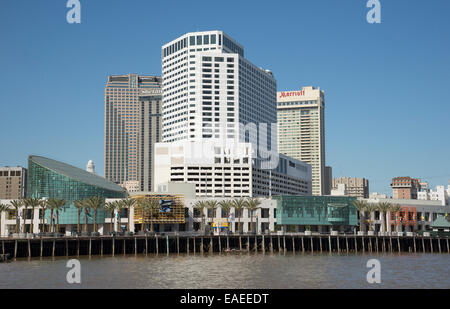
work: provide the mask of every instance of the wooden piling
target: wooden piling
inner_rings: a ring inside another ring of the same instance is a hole
[[[32,257],[31,256],[31,247],[30,240],[29,238],[27,242],[28,248],[28,258]]]
[[[188,236],[187,238],[186,248],[186,252],[188,255],[190,251],[190,247],[189,249],[190,245],[190,240]]]
[[[2,241],[2,254],[4,255],[5,254],[4,241],[3,239]]]
[[[136,256],[137,252],[137,238],[138,237],[134,236],[134,253]]]
[[[247,240],[247,251],[250,252],[250,239],[248,235]]]
[[[155,235],[155,240],[156,254],[159,254],[159,246],[158,235]]]
[[[354,240],[355,246],[355,252],[358,252],[358,246],[357,242],[357,238],[356,235],[354,239],[355,241]]]
[[[148,252],[148,237],[146,233],[145,235],[145,253],[147,256]]]
[[[194,235],[193,240],[193,249],[195,255],[196,252],[196,239]]]
[[[292,250],[294,254],[295,252],[295,243],[294,236],[291,236],[292,240],[292,247],[293,249]]]
[[[116,255],[115,254],[115,238],[113,235],[112,240],[112,256]],[[79,244],[79,241],[78,242]]]
[[[418,252],[417,251],[416,244],[416,239],[415,235],[413,239],[414,245],[414,253]]]
[[[101,237],[100,241],[101,239],[101,256],[103,256],[103,250],[104,252],[103,245],[103,240]]]
[[[401,249],[399,237],[397,237],[398,252],[401,252]]]
[[[331,237],[329,234],[328,238],[329,246],[329,251],[331,254],[332,250]]]
[[[69,254],[68,239],[65,240],[66,257],[70,256],[69,255]]]
[[[281,252],[281,243],[280,236],[278,236],[278,251]]]
[[[438,243],[439,253],[443,253],[441,251],[441,247],[440,238],[439,236],[437,240],[438,240]]]
[[[320,253],[324,252],[323,251],[322,238],[323,237],[319,236],[319,241],[320,249]]]
[[[255,236],[254,251],[257,252],[258,250],[258,246],[257,237],[255,234]]]
[[[208,250],[209,248],[209,253],[212,253],[213,251],[213,238],[211,235],[210,240],[210,244]]]
[[[262,235],[262,252],[265,253],[265,237],[266,236]]]
[[[166,255],[169,255],[170,250],[169,245],[169,237],[170,236],[166,235]]]
[[[426,252],[425,247],[425,243],[423,235],[422,238],[422,250],[424,254]]]
[[[284,234],[283,237],[283,250],[285,253],[287,249],[286,248],[286,238]]]
[[[52,255],[53,258],[55,255],[55,237],[53,240]]]
[[[378,236],[376,236],[375,238],[376,242],[375,240],[376,249],[377,254],[379,251]]]
[[[362,246],[363,252],[367,251],[365,249],[365,239],[366,238],[362,237]]]
[[[392,245],[393,245],[392,241],[392,237],[391,236],[389,242],[390,240],[390,252],[392,253],[393,252],[393,248]]]
[[[179,240],[179,236],[177,234],[177,254],[181,253],[180,252]]]
[[[310,239],[311,247],[311,251],[313,254],[314,251],[313,238],[312,235]]]
[[[270,237],[270,252],[273,253],[273,238],[271,234]]]
[[[40,256],[42,259],[43,255],[43,240],[41,237],[40,244]]]
[[[304,242],[304,238],[302,235],[301,239],[302,245],[302,251],[304,254],[305,250]]]
[[[242,250],[242,240],[240,235],[239,237],[239,246],[241,252]]]
[[[90,237],[89,240],[89,258],[91,256],[92,242]]]
[[[337,252],[340,253],[340,239],[338,235],[337,238]]]
[[[348,240],[348,236],[345,236],[346,240],[346,250],[348,254],[349,252],[349,247]]]
[[[221,239],[220,235],[218,236],[219,240],[219,252],[221,252],[222,251],[221,246]]]
[[[229,252],[230,249],[229,242],[229,238],[228,234],[226,238],[227,242],[227,249]]]
[[[434,253],[433,243],[432,240],[433,240],[431,237],[429,238],[430,242],[431,253]]]
[[[14,252],[14,258],[18,257],[17,256],[17,248],[18,244],[16,239],[15,241]]]
[[[204,252],[203,237],[201,237],[200,252],[203,253],[204,253]]]
[[[450,253],[449,241],[448,236],[446,240],[447,246],[447,252]]]

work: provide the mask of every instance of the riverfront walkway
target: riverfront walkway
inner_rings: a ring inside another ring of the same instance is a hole
[[[27,239],[9,238],[0,238],[0,254],[8,255],[12,258],[20,258],[70,256],[101,256],[106,255],[113,256],[121,254],[158,254],[181,253],[207,253],[236,251],[241,252],[339,252],[345,253],[368,252],[412,252],[435,253],[450,253],[449,237],[405,236],[368,236],[346,235],[306,235],[300,234],[266,235],[231,235],[197,236],[187,235],[145,235],[123,236],[109,236],[91,237],[87,236],[73,237],[68,236],[56,238],[48,237]]]

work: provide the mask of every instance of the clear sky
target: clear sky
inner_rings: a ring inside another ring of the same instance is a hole
[[[0,165],[27,165],[27,156],[31,154],[42,155],[84,168],[90,158],[95,162],[97,172],[103,176],[104,120],[104,88],[108,75],[132,73],[161,75],[161,45],[187,32],[202,30],[223,30],[244,46],[246,57],[256,65],[269,69],[275,74],[279,90],[295,90],[307,85],[318,86],[326,92],[326,163],[333,167],[333,176],[367,177],[370,182],[370,190],[391,194],[390,181],[393,176],[423,177],[433,185],[446,184],[450,176],[450,1],[381,0],[381,24],[369,24],[366,20],[366,0],[319,0],[271,1],[233,0],[221,1],[81,0],[81,24],[67,24],[66,19],[66,0],[1,0],[0,9]]]

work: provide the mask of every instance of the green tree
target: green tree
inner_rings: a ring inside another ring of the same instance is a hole
[[[402,208],[399,204],[392,204],[390,210],[388,210],[392,213],[390,214],[394,214],[394,218],[396,226],[396,230],[398,233],[399,229],[399,224],[397,224],[397,220],[400,212]]]
[[[86,200],[75,200],[74,202],[74,206],[77,210],[77,233],[81,233],[81,213],[85,205]]]
[[[251,220],[251,231],[253,232],[257,232],[255,231],[254,230],[253,223],[254,211],[260,208],[261,200],[257,198],[247,198],[246,201],[246,207],[248,210],[250,214]]]
[[[55,232],[59,232],[59,212],[62,207],[67,203],[66,200],[62,199],[54,198],[50,198],[45,202],[47,203],[47,207],[51,210],[51,223],[52,231]],[[55,215],[56,213],[56,230],[55,228],[55,224],[53,218],[54,213]]]
[[[354,199],[353,204],[358,211],[359,213],[359,231],[363,231],[363,224],[364,212],[367,206],[367,202],[362,200],[355,200]]]
[[[231,200],[223,200],[219,202],[219,206],[222,208],[220,209],[225,211],[225,213],[228,226],[228,230],[230,231],[229,217],[231,209],[233,204]]]
[[[131,211],[131,206],[132,208],[135,204],[136,200],[131,198],[128,198],[121,200],[123,207],[127,209],[127,219],[128,217],[127,226],[127,231],[130,231],[131,221],[131,215],[130,217]]]
[[[114,226],[113,228],[114,222],[114,213],[117,207],[117,201],[113,201],[111,202],[106,202],[104,206],[105,210],[110,214],[110,232],[114,232]]]
[[[196,202],[195,203],[193,207],[195,207],[193,208],[200,212],[201,216],[201,231],[204,232],[205,223],[204,216],[204,210],[206,207],[206,202],[201,200],[200,200]]]
[[[23,200],[21,199],[17,199],[19,200],[13,200],[10,202],[13,207],[15,208],[16,216],[16,220],[15,233],[19,233],[19,229],[20,225],[19,216],[20,206],[21,208],[23,204]]]
[[[241,198],[237,199],[234,199],[233,202],[233,206],[235,210],[235,214],[237,211],[238,215],[238,230],[240,234],[242,231],[242,226],[241,221],[242,211],[245,207],[246,203],[245,199]]]
[[[34,226],[33,221],[34,223],[34,212],[35,208],[40,206],[44,204],[44,201],[43,201],[38,198],[27,198],[23,201],[26,206],[31,208],[31,219],[30,232],[33,233]]]
[[[383,232],[386,232],[387,230],[386,214],[390,209],[392,205],[391,203],[387,202],[379,202],[377,205],[377,207],[380,212],[380,214],[382,218],[382,222]]]
[[[372,213],[376,211],[378,208],[377,204],[372,203],[368,203],[365,209],[366,210],[368,214],[368,218],[370,218],[366,221],[368,222],[369,231],[373,231],[372,223],[373,225],[372,217]]]
[[[93,228],[94,232],[97,232],[97,218],[98,210],[103,208],[105,203],[105,199],[102,197],[97,196],[93,196],[93,197],[88,198],[86,202],[89,208],[93,209],[94,211],[93,224],[94,224]]]
[[[209,200],[207,201],[206,202],[206,206],[209,211],[211,214],[211,228],[214,221],[216,210],[219,204],[220,203],[216,200]],[[209,218],[209,213],[208,216]]]

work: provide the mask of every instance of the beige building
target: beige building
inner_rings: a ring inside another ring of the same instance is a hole
[[[153,148],[155,143],[161,140],[161,77],[153,76],[140,76],[136,74],[123,75],[109,76],[105,91],[105,150],[104,154],[105,178],[119,184],[129,184],[129,181],[139,182],[140,191],[151,191],[153,175]]]
[[[22,167],[0,167],[0,199],[17,199],[24,198],[26,194],[26,184],[27,170]]]
[[[345,185],[346,195],[353,197],[365,198],[369,198],[369,182],[367,179],[363,178],[338,177],[340,178],[333,178],[332,187],[333,185],[333,190],[337,190],[340,185]]]
[[[312,166],[312,195],[322,195],[326,193],[325,172],[325,137],[324,114],[325,105],[324,92],[318,88],[307,86],[298,91],[283,91],[277,93],[277,111],[278,133],[278,151],[281,153],[301,161],[308,163]]]

